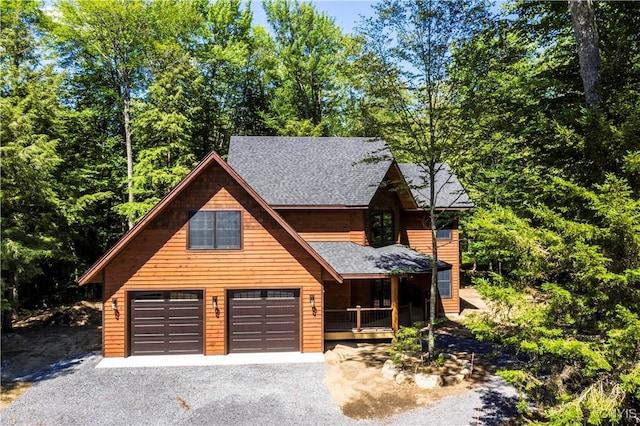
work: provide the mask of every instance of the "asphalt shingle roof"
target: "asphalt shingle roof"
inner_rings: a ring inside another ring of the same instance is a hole
[[[435,181],[436,193],[436,206],[440,208],[472,208],[473,204],[458,179],[447,164],[437,164],[436,167],[437,172]],[[419,207],[427,207],[429,204],[430,190],[429,191],[428,177],[424,167],[417,164],[405,163],[400,163],[399,166],[402,173],[411,189],[412,194]]]
[[[309,242],[312,248],[332,266],[340,275],[360,274],[418,273],[431,271],[431,257],[400,244],[390,245],[377,248],[369,246],[361,246],[352,242]],[[438,269],[447,269],[452,266],[440,260]]]
[[[228,158],[228,163],[269,205],[320,205],[367,206],[370,202],[392,163],[391,154],[385,142],[368,138],[308,137],[281,137],[233,136],[231,140]],[[363,161],[367,159],[377,158],[379,161]]]

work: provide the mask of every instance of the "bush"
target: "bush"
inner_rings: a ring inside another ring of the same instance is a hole
[[[424,327],[424,323],[418,322],[409,327],[401,326],[393,340],[389,353],[393,360],[394,364],[398,365],[402,364],[402,356],[409,354],[422,353],[422,345],[420,339],[420,329]]]

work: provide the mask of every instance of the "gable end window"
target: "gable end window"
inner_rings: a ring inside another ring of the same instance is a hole
[[[438,271],[438,288],[439,294],[442,299],[452,298],[452,289],[451,274],[451,270],[451,269]]]
[[[188,249],[216,249],[220,250],[229,249],[241,249],[241,211],[219,210],[221,211],[189,211]]]
[[[371,243],[391,243],[395,242],[394,221],[394,216],[393,212],[372,212],[370,216]]]

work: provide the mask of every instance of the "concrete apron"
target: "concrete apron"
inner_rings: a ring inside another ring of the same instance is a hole
[[[208,356],[202,355],[166,355],[144,356],[132,356],[124,358],[116,357],[103,358],[94,368],[124,368],[157,367],[199,366],[232,365],[263,364],[318,363],[325,362],[323,353],[277,352],[271,352],[269,353],[252,353],[242,354],[212,355]]]

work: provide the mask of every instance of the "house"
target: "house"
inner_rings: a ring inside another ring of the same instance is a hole
[[[355,138],[232,137],[227,164],[216,152],[209,155],[78,280],[81,285],[95,281],[103,284],[103,354],[107,357],[153,354],[221,354],[272,351],[322,352],[325,339],[392,337],[399,325],[425,318],[431,270],[431,231],[426,228],[422,179],[419,166],[396,163],[384,141]],[[459,313],[459,250],[457,224],[453,220],[447,228],[438,231],[440,309],[446,313]],[[472,208],[471,202],[453,174],[443,166],[437,180],[439,209],[460,210]]]

